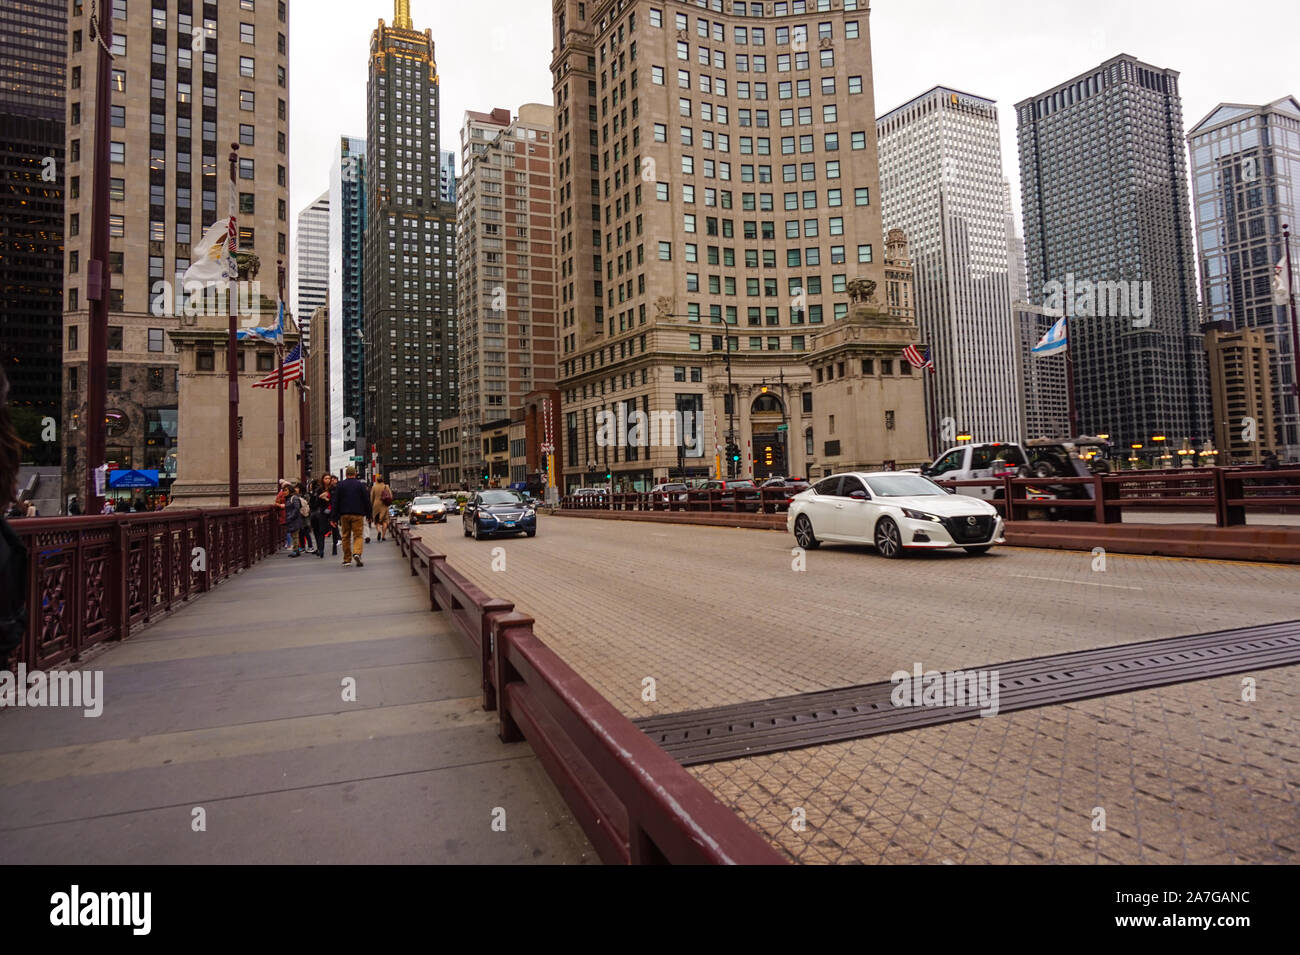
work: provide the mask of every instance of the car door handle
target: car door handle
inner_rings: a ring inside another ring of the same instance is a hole
[[[838,503],[835,505],[836,509],[843,509],[846,505],[842,503]]]

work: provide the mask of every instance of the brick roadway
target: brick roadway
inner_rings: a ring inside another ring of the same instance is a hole
[[[636,717],[883,680],[916,662],[941,670],[1300,617],[1300,569],[1274,565],[1107,555],[1103,564],[1090,553],[1002,548],[980,559],[946,552],[886,562],[867,548],[829,545],[806,554],[806,571],[793,570],[792,538],[770,531],[543,517],[537,538],[478,542],[463,538],[458,520],[419,532],[467,577],[536,618],[538,635],[627,715]],[[1292,861],[1300,845],[1300,666],[1255,672],[1257,701],[1241,703],[1241,677],[1222,678],[694,768],[697,776],[791,856],[805,862],[1208,861]],[[643,678],[655,679],[656,700],[643,701]],[[804,809],[806,831],[793,829],[794,809]]]

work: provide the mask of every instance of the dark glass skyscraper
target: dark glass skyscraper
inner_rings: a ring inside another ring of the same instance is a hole
[[[0,362],[11,382],[11,404],[29,412],[19,420],[26,439],[33,442],[32,430],[46,415],[60,422],[64,248],[65,83],[67,38],[67,3],[63,0],[7,0],[0,8]],[[31,453],[38,464],[58,464],[58,443],[35,441]]]
[[[1288,309],[1273,302],[1272,276],[1276,264],[1284,260],[1282,224],[1291,225],[1293,258],[1300,259],[1300,129],[1300,98],[1287,96],[1264,105],[1221,103],[1188,133],[1206,319],[1236,331],[1259,327],[1272,347],[1275,433],[1259,436],[1260,448],[1273,449],[1284,459],[1300,457],[1300,410],[1292,387],[1295,371]],[[1243,421],[1220,422],[1228,432],[1241,432]],[[1227,417],[1217,407],[1216,416]]]
[[[1110,434],[1114,442],[1145,442],[1162,433],[1175,448],[1184,438],[1200,441],[1210,437],[1207,376],[1199,323],[1178,72],[1152,67],[1124,53],[1056,87],[1017,104],[1023,210],[1030,297],[1033,303],[1055,305],[1047,283],[1060,283],[1070,306],[1071,343],[1080,431]]]
[[[365,438],[376,447],[385,470],[438,466],[438,422],[457,413],[455,331],[455,206],[440,197],[439,83],[431,31],[416,32],[411,24],[407,3],[397,0],[395,24],[389,28],[382,20],[372,36],[367,93],[367,153],[366,168],[368,221],[364,243]]]

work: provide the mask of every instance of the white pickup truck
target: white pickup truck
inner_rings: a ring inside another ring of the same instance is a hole
[[[920,469],[922,474],[936,481],[958,481],[1000,479],[1006,476],[1037,477],[1047,479],[1054,477],[1087,477],[1107,467],[1104,456],[1099,454],[1086,460],[1082,456],[1107,446],[1103,440],[1082,438],[1072,442],[1032,441],[1023,445],[1012,442],[996,442],[961,445],[948,449],[930,465]],[[1045,481],[1043,486],[1027,494],[1029,498],[1045,500],[1057,498],[1092,498],[1092,485],[1052,485]],[[954,487],[955,492],[990,500],[1004,497],[1004,488],[996,486]]]

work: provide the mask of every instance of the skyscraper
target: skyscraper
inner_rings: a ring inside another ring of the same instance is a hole
[[[363,317],[364,289],[364,240],[368,214],[366,200],[366,142],[358,137],[342,136],[331,167],[329,214],[329,241],[330,419],[335,430],[331,434],[329,457],[331,470],[336,472],[347,464],[356,447],[365,447],[364,434],[365,411]]]
[[[312,341],[312,318],[316,309],[326,304],[328,292],[329,245],[329,194],[328,190],[299,213],[297,222],[295,267],[293,277],[292,311],[302,332],[304,346],[309,347]]]
[[[1202,299],[1208,323],[1224,323],[1231,332],[1259,328],[1271,347],[1274,434],[1259,434],[1260,448],[1273,450],[1283,459],[1300,456],[1300,410],[1292,386],[1295,370],[1288,309],[1273,302],[1271,280],[1275,264],[1283,260],[1282,224],[1291,225],[1293,257],[1300,261],[1300,124],[1300,100],[1291,95],[1264,105],[1220,103],[1187,134],[1192,164],[1191,176],[1201,263]],[[1215,407],[1215,431],[1240,433],[1243,422],[1223,420],[1227,408]],[[1225,375],[1235,367],[1248,374],[1251,364],[1223,365]],[[1254,393],[1254,385],[1244,379],[1236,385]]]
[[[828,435],[813,433],[811,338],[830,321],[848,314],[848,282],[861,278],[885,289],[867,3],[847,0],[832,11],[801,2],[694,5],[653,2],[553,0],[553,83],[556,108],[556,167],[565,488],[593,479],[642,488],[671,474],[701,476],[715,470],[729,435],[746,451],[740,467],[745,474],[803,474],[820,468]],[[604,441],[597,429],[597,415],[626,419],[636,413],[682,416],[700,426],[686,443],[661,435],[642,444]],[[772,446],[780,453],[760,460],[748,449]]]
[[[481,424],[509,416],[533,390],[553,387],[556,375],[556,335],[553,165],[553,107],[543,104],[525,104],[514,119],[508,109],[466,113],[462,134],[462,175],[458,183],[457,290],[460,416],[462,433],[462,459],[475,462]]]
[[[1121,448],[1163,433],[1171,443],[1210,437],[1207,375],[1198,315],[1178,74],[1123,54],[1017,105],[1023,215],[1031,300],[1069,307],[1071,352],[1080,429],[1085,433],[1108,433]]]
[[[439,80],[431,31],[415,32],[406,0],[397,0],[394,26],[380,22],[371,39],[367,93],[367,223],[364,253],[366,440],[375,447],[385,470],[436,466],[438,459],[438,422],[457,413],[455,327],[455,206],[441,200]]]
[[[958,430],[970,433],[976,441],[1010,441],[1021,437],[1020,401],[1015,389],[1015,336],[1010,308],[1009,249],[997,113],[994,101],[944,87],[936,87],[878,118],[882,218],[887,227],[905,230],[913,263],[916,310],[922,338],[931,344],[936,370],[932,416],[940,430],[940,444],[950,444]]]
[[[168,333],[183,321],[165,307],[166,290],[190,266],[192,250],[210,224],[225,217],[230,197],[229,144],[239,143],[236,193],[240,251],[258,255],[263,296],[275,301],[277,260],[288,256],[288,3],[255,4],[205,4],[198,16],[187,6],[114,3],[111,103],[107,406],[107,460],[123,468],[160,469],[164,489],[184,466],[184,447],[177,448],[178,357]],[[75,493],[85,486],[84,436],[78,432],[85,412],[89,336],[86,292],[90,260],[97,46],[89,24],[91,4],[76,3],[70,16],[67,237],[68,259],[65,287],[65,491]]]
[[[65,69],[68,44],[66,0],[13,0],[0,9],[0,363],[11,384],[10,401],[22,436],[32,445],[28,452],[38,464],[58,465],[59,444],[39,440],[46,416],[61,424],[61,377],[64,249],[65,145]]]
[[[457,203],[457,177],[455,169],[455,152],[450,150],[443,150],[440,155],[440,197],[444,202]]]

